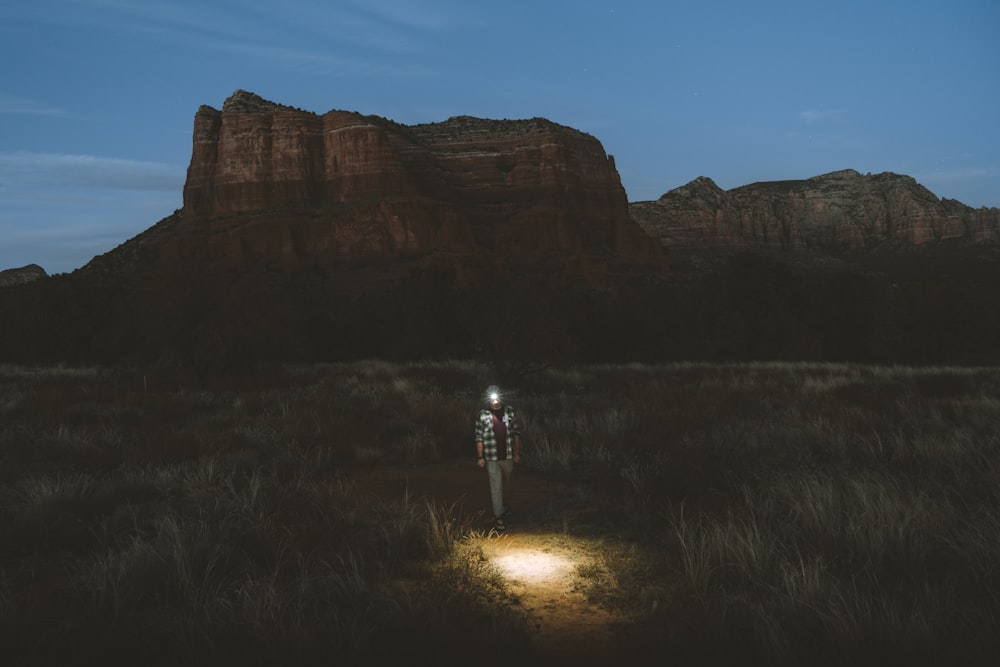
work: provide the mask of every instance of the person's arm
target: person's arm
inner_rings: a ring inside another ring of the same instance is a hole
[[[475,424],[475,443],[477,455],[477,464],[481,467],[485,467],[484,448],[484,428],[481,414]]]
[[[510,412],[510,425],[512,438],[511,439],[513,446],[513,454],[512,458],[515,463],[519,463],[521,451],[520,424],[516,411],[512,409]]]

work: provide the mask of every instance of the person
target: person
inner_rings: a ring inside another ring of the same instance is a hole
[[[500,390],[495,384],[487,388],[486,399],[486,406],[480,411],[475,424],[475,442],[478,466],[487,470],[496,531],[502,534],[506,529],[505,521],[509,514],[509,498],[511,481],[514,465],[520,462],[521,444],[520,426],[517,414],[511,406],[504,403]]]

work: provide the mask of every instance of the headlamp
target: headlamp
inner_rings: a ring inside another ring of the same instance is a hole
[[[495,392],[494,392],[490,394],[490,400],[495,401],[499,399],[499,394]]]

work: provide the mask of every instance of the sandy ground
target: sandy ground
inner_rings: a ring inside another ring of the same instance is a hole
[[[506,577],[510,591],[518,600],[533,628],[532,641],[540,658],[552,658],[554,662],[600,663],[605,655],[609,665],[621,657],[613,648],[612,627],[625,619],[587,600],[580,571],[595,562],[599,552],[593,540],[572,535],[567,529],[575,519],[591,509],[574,503],[565,489],[548,482],[538,473],[518,467],[514,474],[512,489],[512,513],[506,533],[499,535],[490,530],[481,543],[482,551]],[[410,498],[429,498],[440,504],[454,505],[460,511],[483,516],[483,530],[490,528],[489,491],[485,471],[471,466],[467,469],[443,468],[381,469],[357,473],[351,477],[360,487],[387,499]]]

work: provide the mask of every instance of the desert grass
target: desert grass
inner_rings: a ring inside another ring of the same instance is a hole
[[[461,361],[394,363],[373,361],[263,369],[206,388],[158,369],[0,367],[0,636],[7,664],[71,663],[83,656],[110,664],[364,664],[422,657],[445,665],[467,660],[489,646],[499,661],[531,658],[530,632],[524,615],[476,544],[484,538],[478,519],[433,498],[377,498],[354,486],[353,472],[387,466],[464,468],[469,464],[471,423],[484,387],[497,379],[487,365]],[[881,367],[841,364],[687,364],[551,368],[502,382],[525,422],[525,466],[549,477],[570,504],[600,508],[585,519],[563,520],[560,530],[600,539],[604,557],[581,572],[592,600],[626,614],[630,622],[618,632],[632,664],[991,664],[1000,642],[1000,369]]]

